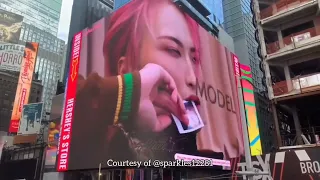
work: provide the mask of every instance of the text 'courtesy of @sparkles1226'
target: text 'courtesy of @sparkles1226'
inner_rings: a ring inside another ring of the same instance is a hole
[[[195,159],[190,161],[180,160],[167,161],[161,160],[157,160],[137,161],[132,161],[128,160],[120,161],[109,159],[108,161],[107,159],[106,165],[110,167],[134,167],[138,168],[143,167],[165,168],[176,167],[207,167],[212,166],[212,161],[208,159]]]

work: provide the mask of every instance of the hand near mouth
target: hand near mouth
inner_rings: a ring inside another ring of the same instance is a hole
[[[168,72],[164,70],[161,66],[154,64],[148,64],[140,71],[141,83],[141,95],[139,108],[137,120],[137,124],[140,130],[146,131],[159,132],[163,130],[169,126],[172,122],[170,113],[178,117],[183,121],[186,117],[186,110],[182,100],[177,90],[176,84],[173,79]],[[167,113],[159,114],[159,109]]]

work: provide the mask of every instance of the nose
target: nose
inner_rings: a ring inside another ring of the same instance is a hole
[[[190,89],[195,90],[196,86],[196,79],[197,81],[193,65],[191,60],[189,61],[188,61],[187,65],[187,69],[185,73],[186,81],[187,85]]]

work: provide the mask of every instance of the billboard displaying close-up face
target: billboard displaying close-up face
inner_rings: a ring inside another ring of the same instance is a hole
[[[233,64],[233,54],[220,44],[215,38],[202,28],[191,18],[169,0],[150,1],[146,0],[136,0],[122,7],[111,15],[97,22],[92,26],[76,34],[73,39],[68,81],[62,121],[57,166],[58,171],[98,168],[101,162],[102,167],[120,166],[119,161],[124,162],[122,166],[130,166],[125,162],[145,162],[150,159],[165,160],[198,158],[227,159],[237,157],[243,154],[243,143],[239,111],[239,106]]]

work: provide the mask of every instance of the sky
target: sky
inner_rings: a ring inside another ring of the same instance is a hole
[[[61,11],[59,25],[58,34],[58,38],[59,38],[65,41],[66,44],[68,40],[69,26],[71,17],[71,13],[73,2],[73,0],[63,0],[62,2],[62,6]]]

